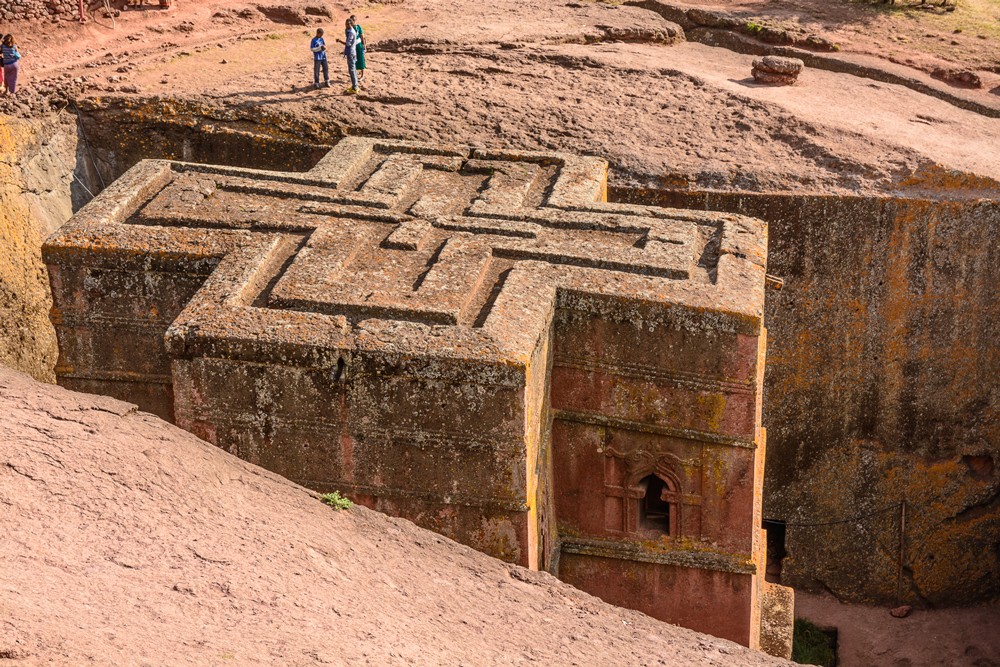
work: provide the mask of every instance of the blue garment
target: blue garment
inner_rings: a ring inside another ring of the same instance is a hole
[[[315,37],[311,40],[310,47],[311,51],[313,51],[315,61],[325,61],[327,57],[325,49],[325,40],[321,37]]]
[[[356,69],[357,61],[356,57],[347,57],[348,72],[350,77],[352,90],[357,91],[359,90],[359,84],[357,76],[357,71]]]
[[[314,60],[314,84],[319,88],[319,76],[322,69],[325,84],[329,86],[329,65],[327,59],[321,60]]]
[[[13,47],[3,46],[0,49],[0,56],[4,65],[9,65],[14,63],[21,59],[21,56],[17,50],[16,46]]]
[[[356,45],[358,41],[357,33],[353,27],[347,27],[345,30],[345,45],[344,54],[350,61],[356,61]]]

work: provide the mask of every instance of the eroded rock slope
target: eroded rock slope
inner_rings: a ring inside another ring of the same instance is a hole
[[[66,391],[0,367],[0,566],[0,662],[14,664],[331,665],[776,665],[789,663],[608,605],[546,575],[507,565],[408,523],[360,508],[335,512],[307,490],[229,455],[152,416],[111,399]]]

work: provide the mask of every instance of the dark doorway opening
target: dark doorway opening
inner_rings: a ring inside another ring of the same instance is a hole
[[[671,491],[669,485],[661,478],[654,473],[640,480],[639,487],[645,492],[640,502],[639,524],[641,529],[654,531],[666,535],[670,535],[670,502],[663,498],[664,494]]]
[[[787,554],[785,546],[786,534],[786,525],[785,521],[764,519],[762,525],[766,532],[767,558],[765,576],[766,581],[774,583],[780,583],[783,560]]]

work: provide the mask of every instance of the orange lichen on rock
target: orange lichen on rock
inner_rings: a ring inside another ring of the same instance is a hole
[[[45,232],[44,221],[39,219],[38,195],[25,196],[31,188],[22,164],[29,156],[40,157],[42,153],[38,146],[44,141],[39,128],[31,123],[10,118],[0,114],[0,323],[0,363],[31,374],[39,380],[53,381],[51,367],[56,354],[55,337],[47,321],[47,312],[51,305],[51,297],[48,291],[39,250]]]
[[[990,251],[1000,234],[1000,204],[995,183],[971,175],[929,168],[905,183],[898,196],[855,196],[704,192],[615,192],[623,200],[661,201],[664,205],[731,211],[763,218],[770,224],[769,273],[783,278],[782,290],[768,290],[765,313],[769,329],[765,415],[769,430],[765,515],[771,521],[787,523],[782,581],[801,588],[832,591],[842,600],[941,606],[985,602],[1000,599],[1000,570],[996,538],[1000,529],[1000,406],[995,389],[1000,367],[1000,347],[997,343],[999,265]],[[909,507],[904,530],[901,517],[903,501]]]

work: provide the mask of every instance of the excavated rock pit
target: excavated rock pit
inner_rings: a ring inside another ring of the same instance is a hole
[[[990,337],[997,324],[996,269],[987,249],[995,247],[997,183],[954,172],[926,170],[933,162],[997,178],[995,96],[962,90],[885,60],[809,52],[817,44],[770,45],[715,25],[719,13],[645,0],[627,3],[485,3],[424,0],[374,4],[364,9],[365,30],[385,43],[373,51],[373,85],[352,102],[307,89],[311,73],[300,55],[305,28],[266,24],[260,11],[222,0],[213,4],[177,2],[170,12],[123,13],[118,27],[57,25],[22,32],[26,52],[50,57],[29,59],[25,100],[0,102],[0,110],[32,118],[0,121],[0,362],[51,380],[55,354],[39,243],[76,207],[143,156],[305,170],[327,146],[350,132],[421,140],[490,142],[508,147],[589,152],[611,159],[613,200],[739,211],[765,218],[771,225],[771,273],[779,279],[767,297],[769,343],[765,424],[770,428],[764,517],[772,521],[772,553],[785,552],[784,582],[834,592],[843,599],[896,604],[898,595],[920,606],[967,604],[1000,598],[996,377],[1000,364]],[[792,89],[746,86],[751,56],[779,52],[805,59],[809,69]],[[901,34],[870,24],[856,38],[886,53]],[[824,24],[862,9],[858,3],[820,4]],[[30,103],[35,82],[56,96]],[[804,3],[769,4],[769,10],[799,12]],[[80,104],[80,117],[47,112],[73,104]],[[948,38],[988,44],[968,29]],[[322,20],[292,1],[307,23]],[[147,96],[89,98],[115,92]],[[740,27],[757,14],[738,13]],[[261,76],[264,60],[276,76]]]
[[[763,218],[770,223],[770,273],[785,280],[781,290],[768,290],[767,308],[769,339],[765,422],[769,430],[764,518],[786,524],[784,582],[803,587],[830,590],[845,600],[896,603],[897,593],[908,603],[936,606],[988,601],[1000,597],[1000,565],[995,536],[1000,533],[997,407],[991,388],[999,363],[989,337],[1000,315],[991,287],[998,279],[996,266],[980,253],[998,234],[997,185],[988,179],[931,171],[905,185],[905,194],[860,196],[696,190],[673,191],[613,186],[611,200],[738,212]],[[80,123],[62,125],[74,158],[78,206],[87,196],[81,184],[95,191],[142,158],[167,158],[299,171],[307,169],[350,128],[311,122],[279,112],[225,108],[173,100],[93,100],[80,103]],[[44,273],[34,251],[60,215],[68,217],[67,172],[61,171],[63,203],[60,213],[36,222],[15,269],[25,275],[28,299],[18,312],[33,312],[22,330],[31,332],[34,347],[7,342],[9,360],[13,349],[38,350],[10,363],[40,378],[50,378],[53,359]],[[902,530],[902,502],[909,506],[908,528]],[[657,179],[630,171],[628,181]]]

